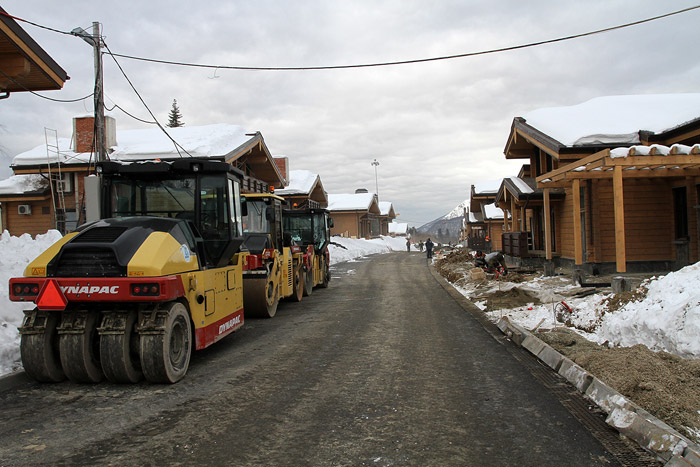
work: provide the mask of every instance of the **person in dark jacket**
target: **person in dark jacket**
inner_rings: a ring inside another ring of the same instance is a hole
[[[427,258],[432,258],[432,250],[434,245],[430,238],[428,238],[425,244],[427,254]]]

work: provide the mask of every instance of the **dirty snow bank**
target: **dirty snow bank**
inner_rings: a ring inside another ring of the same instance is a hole
[[[53,230],[41,235],[37,235],[34,240],[28,233],[18,237],[11,236],[8,231],[4,231],[0,237],[0,293],[0,376],[20,368],[18,328],[21,324],[23,317],[23,310],[28,305],[9,301],[9,288],[8,284],[10,277],[23,276],[25,266],[51,245],[61,238],[61,234],[57,230]]]

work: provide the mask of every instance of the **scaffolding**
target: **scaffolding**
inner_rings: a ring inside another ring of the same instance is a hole
[[[51,129],[45,127],[45,136],[47,156],[49,183],[52,199],[54,223],[54,228],[63,234],[66,234],[66,209],[64,192],[65,190],[65,181],[63,177],[58,141],[57,130]],[[52,155],[55,159],[55,170],[52,169]]]

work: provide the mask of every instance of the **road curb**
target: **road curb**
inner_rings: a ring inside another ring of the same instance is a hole
[[[33,384],[33,380],[31,380],[24,370],[19,370],[12,373],[6,375],[0,376],[0,393],[11,389],[15,389],[21,386],[27,385],[28,386]]]
[[[607,413],[606,423],[654,454],[669,467],[691,466],[700,467],[700,446],[682,435],[664,422],[649,413],[563,355],[522,327],[510,322],[505,316],[498,321],[497,327],[516,344],[526,349],[572,384],[589,399]]]

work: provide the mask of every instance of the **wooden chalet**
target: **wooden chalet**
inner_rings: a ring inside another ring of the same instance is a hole
[[[530,175],[527,184],[537,195],[535,200],[529,199],[519,187],[504,187],[497,201],[514,215],[510,232],[528,232],[536,250],[544,250],[544,258],[560,266],[580,269],[589,274],[620,272],[648,272],[672,270],[699,261],[700,224],[700,94],[677,94],[673,95],[617,96],[594,99],[578,106],[544,109],[514,120],[504,153],[508,159],[529,159]]]
[[[67,74],[18,24],[4,9],[0,8],[0,99],[9,97],[14,92],[60,90],[69,78]]]
[[[502,180],[492,180],[471,185],[468,215],[466,221],[465,232],[468,247],[474,250],[485,251],[500,250],[502,246],[502,234],[504,230],[504,212],[494,203]]]
[[[378,203],[380,212],[379,220],[380,226],[380,235],[386,236],[390,235],[390,231],[389,226],[393,221],[397,217],[393,207],[393,203],[384,201]]]
[[[0,183],[0,202],[2,206],[2,224],[13,236],[28,233],[32,235],[43,233],[50,229],[57,229],[63,233],[70,231],[85,221],[84,183],[87,176],[94,175],[93,116],[82,116],[74,119],[74,135],[72,139],[60,138],[16,156],[11,167],[16,175]],[[269,187],[282,188],[285,182],[271,156],[260,133],[246,133],[244,129],[234,125],[220,124],[197,127],[170,128],[167,133],[181,145],[177,149],[170,139],[158,129],[126,130],[117,133],[115,119],[106,116],[106,141],[110,160],[128,162],[157,159],[164,160],[185,157],[204,157],[224,160],[243,170],[246,175],[241,188],[242,192],[269,192]]]
[[[333,220],[333,226],[331,229],[331,235],[338,235],[351,238],[364,238],[369,239],[380,235],[380,211],[376,195],[365,190],[358,190],[353,194],[328,194],[329,201],[328,208],[330,212],[330,216]]]
[[[306,170],[291,170],[288,176],[288,185],[282,189],[278,189],[274,192],[288,201],[290,208],[295,209],[318,208],[327,208],[328,204],[328,195],[324,188],[319,175]],[[278,162],[280,158],[275,157],[275,162]]]

